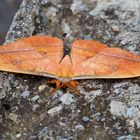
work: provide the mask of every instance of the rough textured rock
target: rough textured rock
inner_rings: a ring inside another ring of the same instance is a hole
[[[140,139],[140,101],[140,78],[117,80],[81,80],[80,83],[79,89],[82,94],[78,97],[74,92],[67,89],[57,91],[56,94],[50,95],[49,92],[52,87],[44,84],[48,78],[26,75],[5,73],[1,72],[0,77],[0,139],[9,139],[14,140],[18,138],[22,140],[27,139],[72,139],[70,140],[81,139],[85,140],[92,139],[102,140],[105,139],[109,140],[116,139]],[[117,46],[131,51],[140,54],[140,0],[109,0],[66,0],[23,0],[22,4],[14,19],[6,38],[6,42],[12,41],[20,38],[38,34],[43,34],[56,36],[62,38],[66,37],[66,47],[70,47],[71,42],[76,39],[95,39],[107,44],[112,47]],[[65,100],[63,93],[73,94],[72,101],[68,100]],[[54,115],[48,115],[50,111]]]

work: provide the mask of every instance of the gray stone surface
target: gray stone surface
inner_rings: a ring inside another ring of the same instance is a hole
[[[58,140],[63,139],[74,140],[78,139],[82,140],[94,139],[101,140],[105,139],[109,140],[116,139],[140,139],[140,83],[140,78],[113,80],[108,79],[104,80],[81,80],[78,88],[82,94],[80,96],[69,90],[70,89],[59,90],[54,94],[50,96],[49,92],[52,87],[43,83],[50,78],[18,74],[13,74],[1,72],[0,75],[0,128],[0,139],[7,139],[14,140],[18,138],[22,140],[27,139],[56,139]],[[78,39],[95,39],[113,47],[117,46],[131,51],[140,54],[140,0],[70,0],[23,0],[22,4],[14,19],[6,38],[6,43],[20,38],[38,34],[52,35],[63,39],[66,36],[65,42],[68,49],[73,40]],[[64,97],[63,93],[73,94],[72,102],[64,103]],[[32,101],[33,97],[38,97],[37,100]],[[28,90],[29,95],[25,95]],[[85,122],[85,117],[89,119]],[[52,112],[51,116],[48,112]],[[78,130],[82,128],[82,132]]]

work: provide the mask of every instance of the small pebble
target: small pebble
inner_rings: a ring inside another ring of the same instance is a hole
[[[114,25],[113,24],[112,29],[114,32],[119,32],[119,27]]]
[[[0,123],[2,123],[3,119],[1,114],[0,117]]]
[[[127,110],[127,106],[122,102],[113,100],[110,104],[110,111],[113,115],[118,116],[126,116]]]
[[[10,113],[9,115],[9,119],[15,122],[17,122],[17,118],[18,118],[17,114],[14,113]]]
[[[84,126],[79,124],[75,126],[75,128],[76,130],[81,132],[85,130]]]
[[[48,127],[45,126],[45,127],[41,129],[38,135],[39,139],[43,139],[41,138],[46,139],[48,138],[49,131]]]
[[[46,88],[46,85],[41,85],[38,87],[38,91],[41,92]]]
[[[120,136],[116,139],[119,140],[133,140],[134,138],[134,136],[132,135],[123,135],[125,136]]]
[[[62,28],[64,33],[69,33],[70,31],[70,27],[66,22],[62,22]]]
[[[36,101],[41,97],[38,95],[34,95],[36,96],[32,97],[31,101],[35,102]]]
[[[60,101],[63,103],[61,104],[69,105],[73,102],[75,102],[74,96],[72,94],[66,93],[67,94],[63,94],[60,99]]]
[[[30,95],[30,91],[26,90],[20,95],[24,98],[28,98]]]
[[[38,110],[40,106],[38,104],[34,104],[36,105],[33,105],[32,111],[34,112],[38,112],[36,111]]]
[[[13,84],[13,87],[17,87],[19,84],[19,80],[15,80]]]
[[[83,118],[82,116],[82,120],[85,122],[88,122],[90,120],[89,117],[85,116]]]
[[[20,138],[21,136],[20,132],[19,134],[16,135],[16,138]]]
[[[62,104],[61,106],[60,104],[59,106],[52,108],[50,110],[49,109],[47,113],[51,116],[54,116],[60,113],[60,112],[63,108]]]
[[[41,0],[41,4],[44,5],[48,3],[48,0]]]
[[[4,90],[0,92],[0,100],[4,98],[5,98],[6,94],[6,92]]]
[[[95,140],[91,137],[90,137],[86,140]]]

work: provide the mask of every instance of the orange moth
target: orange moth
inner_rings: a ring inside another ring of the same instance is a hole
[[[129,78],[136,77],[140,76],[140,56],[119,48],[111,48],[106,45],[96,41],[92,40],[78,40],[74,41],[71,47],[71,50],[69,54],[65,55],[64,50],[64,45],[62,40],[58,38],[54,37],[46,36],[33,36],[25,38],[18,40],[18,41],[3,45],[0,48],[0,70],[3,71],[18,73],[22,73],[36,75],[44,76],[54,78],[50,83],[56,83],[56,89],[53,90],[53,92],[62,87],[66,86],[71,89],[78,93],[80,92],[76,88],[79,83],[75,80],[82,79],[90,79],[121,78]]]

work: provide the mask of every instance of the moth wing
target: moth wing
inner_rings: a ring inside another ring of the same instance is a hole
[[[74,73],[72,77],[74,77],[71,79],[81,79],[100,78],[102,79],[107,78],[128,78],[140,76],[140,56],[132,53],[128,51],[118,48],[111,48],[104,44],[93,40],[77,40],[73,42],[71,53],[71,57],[74,69]]]
[[[57,76],[57,66],[59,65],[59,61],[60,61],[63,55],[64,48],[63,41],[60,39],[54,37],[46,36],[32,36],[30,37],[24,38],[19,40],[12,43],[9,43],[0,47],[0,70],[5,71],[11,72],[22,73],[38,75],[54,77]]]

